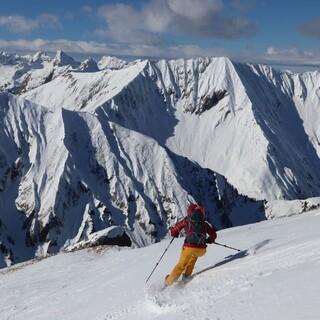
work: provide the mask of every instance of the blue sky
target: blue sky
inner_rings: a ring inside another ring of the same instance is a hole
[[[264,62],[274,64],[320,65],[320,1],[312,0],[301,1],[277,0],[125,0],[121,1],[101,0],[86,1],[82,0],[12,0],[2,2],[0,12],[0,50],[12,52],[33,52],[39,50],[51,52],[61,49],[76,56],[90,56],[113,55],[128,57],[164,57],[169,58],[203,56],[228,56],[236,60],[254,62]]]

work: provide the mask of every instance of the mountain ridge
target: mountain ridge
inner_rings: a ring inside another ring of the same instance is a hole
[[[183,216],[187,203],[187,195],[191,194],[208,208],[208,219],[220,228],[233,225],[259,221],[264,218],[264,211],[261,202],[251,201],[237,192],[224,177],[176,155],[162,146],[154,139],[108,120],[103,113],[92,114],[87,112],[43,107],[8,93],[1,93],[0,98],[0,110],[2,114],[0,138],[1,182],[0,200],[2,207],[0,218],[1,224],[6,232],[0,234],[0,265],[8,265],[42,254],[42,248],[46,248],[44,254],[53,254],[73,247],[78,243],[88,240],[90,235],[113,226],[120,226],[124,228],[125,236],[129,236],[135,246],[143,246],[160,240],[166,235],[168,227],[175,221]],[[19,238],[13,235],[19,229]]]
[[[36,102],[56,107],[67,101],[72,108],[87,110],[93,113],[100,107],[104,108],[110,119],[126,127],[151,136],[163,145],[167,145],[178,154],[186,156],[213,170],[225,175],[240,192],[254,198],[271,200],[275,198],[308,198],[319,194],[319,185],[313,186],[305,182],[308,176],[312,176],[314,181],[318,180],[319,154],[318,137],[309,137],[309,132],[314,135],[315,129],[306,130],[300,113],[296,111],[294,97],[288,96],[288,88],[282,91],[289,77],[287,73],[277,72],[270,68],[265,68],[264,73],[273,72],[271,79],[264,77],[262,72],[258,73],[258,69],[264,67],[238,64],[226,58],[199,59],[162,61],[155,63],[149,60],[142,61],[121,70],[112,71],[102,74],[98,85],[90,84],[92,73],[83,74],[82,79],[75,73],[69,73],[65,76],[70,78],[69,84],[57,79],[58,87],[51,88],[52,83],[26,93],[24,97]],[[243,162],[239,167],[242,171],[241,176],[248,176],[247,180],[240,182],[234,170],[241,154],[248,155],[256,147],[258,152],[252,160],[256,165],[250,165],[249,159],[242,156]],[[220,150],[218,156],[209,152],[204,145],[200,150],[191,147],[197,144],[194,140],[210,145],[212,150]],[[241,131],[247,136],[236,143],[233,134]],[[303,142],[296,144],[294,140],[290,142],[290,132],[301,132],[295,136]],[[302,157],[293,150],[298,148],[300,154],[306,154],[304,166],[299,170]],[[278,158],[282,152],[288,159],[294,154],[296,159],[288,162]],[[281,137],[286,137],[285,143],[278,139],[272,132],[279,132]],[[223,136],[227,143],[221,144],[214,136]],[[203,137],[193,136],[186,127],[190,126],[192,132],[197,132]],[[210,128],[212,133],[207,134],[198,127]],[[280,124],[280,118],[288,122],[283,129]],[[275,167],[281,166],[282,173],[273,172]],[[64,93],[58,98],[54,94],[56,90]],[[264,186],[261,181],[268,181],[269,186]],[[120,78],[132,80],[127,82],[119,81]],[[187,132],[188,144],[183,143]],[[253,167],[258,168],[258,172],[251,172]],[[297,176],[297,181],[292,180],[291,175]],[[71,95],[69,86],[75,87]],[[53,100],[48,100],[48,95],[53,95]],[[230,159],[230,149],[235,154]],[[87,97],[80,97],[87,91]],[[292,129],[296,125],[300,130]],[[280,162],[274,166],[274,161]],[[255,179],[257,184],[251,184]],[[203,152],[206,148],[207,154]]]
[[[295,74],[278,71],[267,66],[238,63],[227,58],[207,58],[168,60],[138,60],[123,64],[111,57],[112,67],[97,71],[93,60],[74,66],[68,64],[69,56],[63,66],[56,65],[45,54],[39,53],[23,59],[33,62],[26,66],[20,77],[10,79],[18,57],[2,54],[2,59],[13,63],[12,68],[0,62],[0,70],[7,70],[0,79],[0,84],[9,81],[0,97],[0,111],[2,115],[0,131],[0,198],[7,212],[0,215],[0,266],[27,260],[41,253],[42,248],[50,254],[75,247],[78,243],[87,243],[109,227],[120,226],[135,246],[147,245],[164,238],[170,225],[182,216],[186,208],[188,194],[208,208],[208,218],[218,229],[259,221],[277,216],[273,202],[318,197],[320,193],[320,132],[316,123],[319,118],[320,92],[317,86],[320,81],[320,73]],[[14,238],[16,230],[22,230],[20,237]],[[310,203],[317,205],[317,198]]]

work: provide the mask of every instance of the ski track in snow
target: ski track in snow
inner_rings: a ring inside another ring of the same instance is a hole
[[[108,198],[100,204],[107,187],[117,192],[116,207],[123,208],[122,200],[140,188],[144,190],[134,202],[127,200],[128,215],[123,217],[117,209],[112,214],[116,224],[123,225],[126,216],[134,226],[135,212],[143,213],[140,223],[152,221],[145,203],[154,204],[156,197],[166,195],[167,203],[162,200],[157,208],[163,219],[166,211],[180,212],[187,183],[180,182],[191,173],[176,170],[176,166],[183,167],[188,164],[169,154],[163,145],[180,155],[223,174],[242,193],[259,199],[302,198],[319,194],[319,101],[319,72],[297,75],[280,72],[266,66],[238,64],[225,58],[161,61],[155,63],[147,60],[128,63],[109,56],[97,63],[90,59],[80,64],[59,50],[54,60],[42,54],[17,58],[3,53],[0,57],[1,76],[0,85],[46,107],[42,107],[10,94],[1,94],[4,123],[2,166],[5,179],[1,183],[1,245],[6,240],[8,252],[23,243],[21,262],[34,255],[24,246],[25,237],[21,232],[20,212],[12,213],[19,205],[30,213],[41,203],[42,212],[49,212],[57,203],[66,204],[55,195],[61,193],[60,177],[64,177],[64,168],[76,167],[80,177],[72,173],[75,196],[83,206],[64,213],[66,230],[61,243],[74,238],[78,232],[67,233],[78,219],[79,238],[84,230],[91,235],[90,204],[100,218],[109,204]],[[166,245],[166,241],[148,248],[107,252],[100,255],[84,251],[18,265],[0,272],[0,320],[59,319],[67,320],[196,319],[242,320],[259,319],[319,320],[320,270],[319,210],[308,215],[226,230],[219,233],[221,240],[247,250],[234,256],[226,249],[210,246],[206,256],[197,262],[195,279],[185,285],[177,284],[161,292],[164,275],[170,271],[178,258],[182,240],[176,241],[154,275],[149,286],[145,286],[145,278]],[[319,198],[304,200],[268,202],[267,218],[301,213],[319,207]],[[245,207],[230,216],[237,224],[261,220],[262,216],[252,216]],[[136,225],[135,236],[144,244],[152,242],[143,229]],[[223,178],[215,174],[216,193],[227,190],[227,182],[217,183]],[[78,140],[89,149],[83,155],[74,143]],[[97,194],[91,200],[82,189],[89,189]],[[108,220],[98,220],[100,230],[109,225]],[[49,215],[38,220],[44,225],[52,219]],[[225,91],[218,102],[208,101]],[[40,186],[37,195],[31,185]],[[86,167],[90,160],[95,160],[91,168]],[[119,69],[96,72],[102,68]],[[13,233],[18,239],[8,240]],[[80,181],[86,182],[78,191]],[[160,231],[164,235],[167,230],[165,226]],[[149,177],[156,182],[153,187]],[[120,180],[124,190],[117,185]],[[191,166],[192,171],[201,167]],[[19,174],[25,178],[18,181]]]
[[[268,251],[262,256],[248,256],[236,265],[231,262],[229,267],[225,265],[220,267],[214,268],[205,274],[197,276],[190,283],[183,286],[183,288],[174,288],[168,292],[155,293],[156,299],[151,298],[147,304],[151,312],[155,310],[161,313],[162,311],[166,312],[177,311],[176,308],[189,318],[194,319],[219,319],[218,315],[213,312],[217,300],[221,300],[225,297],[233,293],[240,294],[244,294],[254,286],[256,282],[260,282],[265,277],[267,278],[280,271],[285,270],[294,270],[298,268],[300,264],[304,264],[312,262],[320,262],[320,255],[319,240],[276,249]],[[290,258],[295,252],[298,258],[294,261]],[[150,301],[156,304],[150,306]],[[181,290],[183,290],[183,294],[181,296]],[[203,309],[203,305],[208,306]],[[192,306],[189,305],[192,301]],[[158,310],[155,306],[158,306]]]
[[[182,319],[201,320],[246,320],[251,319],[272,320],[295,319],[319,320],[320,314],[318,299],[320,292],[320,237],[318,232],[320,225],[319,210],[312,213],[225,230],[218,233],[219,242],[235,246],[245,251],[238,253],[213,245],[208,247],[207,254],[197,262],[193,279],[185,285],[179,282],[163,291],[163,278],[173,267],[179,256],[183,239],[176,240],[162,261],[147,286],[144,281],[167,245],[166,241],[141,249],[112,249],[99,254],[85,250],[67,254],[62,254],[34,263],[2,270],[0,274],[1,293],[0,300],[0,315],[2,320],[52,320],[58,319],[69,320],[178,320]]]

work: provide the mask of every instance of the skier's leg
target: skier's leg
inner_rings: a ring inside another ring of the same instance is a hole
[[[193,270],[196,262],[197,261],[197,257],[195,256],[191,256],[183,273],[184,275],[184,276],[188,277],[191,276]]]
[[[199,257],[203,256],[206,252],[206,249],[204,248],[190,248],[191,251],[192,249],[192,253],[191,255],[184,271],[183,274],[187,277],[191,276],[192,273],[196,262],[198,258]]]
[[[169,276],[166,277],[165,282],[168,286],[178,279],[185,269],[191,256],[189,249],[184,247],[182,250],[179,260],[177,264],[169,275]]]

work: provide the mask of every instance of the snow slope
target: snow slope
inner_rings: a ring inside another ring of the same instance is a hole
[[[77,244],[90,242],[99,231],[116,226],[124,228],[124,237],[129,237],[133,246],[143,246],[164,238],[170,225],[180,218],[187,205],[187,193],[205,205],[208,211],[208,218],[219,228],[259,221],[264,219],[264,210],[262,202],[252,200],[240,195],[222,176],[176,155],[163,147],[154,139],[110,121],[102,109],[95,114],[58,108],[49,109],[27,101],[21,97],[3,92],[0,96],[0,241],[0,267],[23,261],[31,258],[74,248]],[[128,239],[119,239],[119,243],[128,243]]]
[[[191,319],[204,320],[211,319],[228,320],[235,319],[239,320],[258,319],[267,320],[300,319],[317,320],[320,316],[320,309],[318,299],[320,292],[320,211],[316,210],[306,214],[219,231],[217,241],[243,249],[242,253],[234,254],[234,252],[215,245],[210,245],[205,256],[198,260],[195,270],[196,277],[186,285],[177,285],[160,292],[164,276],[168,273],[177,261],[182,243],[182,239],[174,241],[151,279],[149,284],[145,285],[145,280],[163,251],[168,244],[169,240],[143,248],[135,249],[100,248],[100,250],[84,250],[69,254],[61,254],[38,262],[34,262],[2,270],[0,274],[1,284],[0,309],[1,319],[7,320],[34,319],[94,320],[147,319],[168,320]]]
[[[94,59],[89,58],[81,62],[75,61],[73,58],[62,51],[58,50],[53,58],[49,56],[45,53],[40,51],[32,55],[21,56],[17,54],[11,54],[1,51],[0,52],[0,91],[8,91],[12,93],[19,94],[23,93],[40,86],[71,70],[79,72],[87,72],[92,73],[97,72],[100,70],[117,70],[136,63],[135,61],[129,63],[115,57],[103,56],[98,63]]]
[[[174,129],[174,134],[168,138],[167,145],[174,151],[196,161],[202,166],[210,168],[222,174],[242,193],[258,199],[290,199],[311,197],[319,195],[319,156],[317,152],[319,145],[312,142],[319,127],[313,125],[313,138],[309,134],[307,118],[298,112],[295,99],[298,88],[293,79],[298,76],[278,71],[267,66],[236,63],[226,58],[203,58],[205,59],[159,61],[153,69],[162,92],[176,109],[177,124]],[[301,84],[307,88],[304,93],[306,101],[312,101],[313,105],[304,103],[303,107],[306,113],[315,115],[313,122],[314,125],[319,115],[320,98],[318,91],[320,80],[320,72],[310,73],[313,80],[306,82],[304,78],[309,78],[301,76]]]
[[[150,136],[176,153],[197,162],[203,167],[223,174],[242,194],[261,200],[290,199],[314,197],[320,194],[319,130],[317,125],[319,117],[320,96],[318,88],[320,81],[320,73],[316,72],[297,75],[279,71],[262,65],[250,65],[237,63],[225,58],[200,58],[187,60],[138,61],[119,70],[109,70],[93,73],[81,73],[69,72],[42,86],[27,92],[24,97],[34,102],[54,108],[64,107],[94,113],[102,108],[111,120],[125,127]]]
[[[74,61],[72,57],[70,57],[61,51],[58,51],[55,57],[52,59],[43,52],[38,52],[33,55],[22,56],[9,54],[0,51],[0,70],[1,74],[0,81],[0,91],[8,91],[17,94],[30,90],[50,81],[56,77],[64,73],[69,69],[78,66],[78,63]]]
[[[295,208],[301,205],[299,212],[309,211],[299,200],[320,196],[319,128],[318,124],[320,100],[319,88],[320,76],[318,72],[297,75],[261,65],[240,64],[225,58],[206,58],[152,61],[139,60],[128,63],[112,57],[105,57],[97,64],[92,58],[80,63],[59,50],[53,59],[42,53],[22,57],[0,53],[0,81],[7,83],[1,87],[0,127],[0,200],[3,209],[0,213],[0,267],[48,252],[53,253],[84,245],[115,226],[124,227],[124,234],[137,246],[147,245],[164,238],[170,225],[185,211],[187,193],[206,206],[209,218],[219,229],[281,216],[279,200],[297,200],[295,204],[284,202],[285,207]],[[15,92],[19,96],[13,96],[7,92]]]
[[[98,66],[100,70],[109,69],[118,70],[116,69],[121,69],[127,65],[129,63],[125,61],[113,56],[103,56],[98,62]]]

